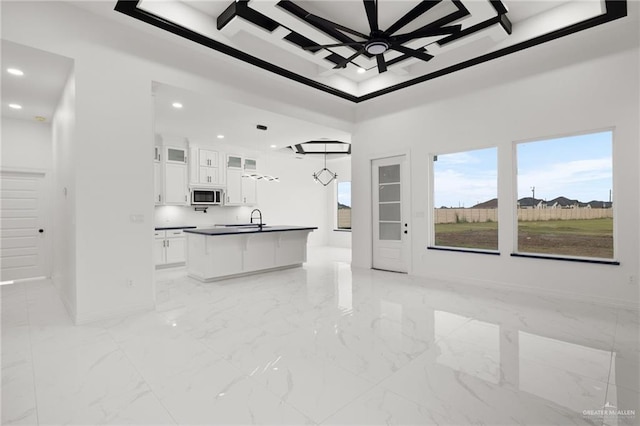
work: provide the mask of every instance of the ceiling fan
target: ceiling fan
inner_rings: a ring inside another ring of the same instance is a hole
[[[409,33],[394,35],[400,29],[439,3],[442,0],[424,0],[420,2],[406,14],[399,19],[386,30],[380,30],[378,22],[378,0],[363,0],[365,10],[370,29],[369,35],[360,32],[312,14],[306,14],[305,19],[311,22],[320,29],[328,33],[338,30],[363,39],[363,41],[358,41],[325,45],[304,46],[304,50],[316,50],[320,48],[327,48],[349,46],[357,50],[353,55],[336,63],[333,69],[346,68],[347,64],[362,54],[368,54],[376,57],[379,74],[387,71],[387,64],[384,58],[384,53],[390,50],[394,50],[403,54],[425,61],[431,60],[434,56],[427,53],[424,48],[414,49],[404,46],[403,43],[419,38],[443,35],[450,35],[460,32],[462,25],[454,25],[443,27],[436,23],[429,24]]]

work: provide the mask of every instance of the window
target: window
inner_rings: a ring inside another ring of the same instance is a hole
[[[337,229],[344,230],[351,230],[351,182],[337,182]]]
[[[434,243],[436,247],[450,247],[466,249],[498,250],[497,193],[497,147],[485,149],[433,156],[433,169],[434,178],[433,193],[433,205]]]
[[[613,259],[612,150],[612,131],[608,131],[516,144],[517,166],[517,213],[518,219],[517,252],[608,259]]]

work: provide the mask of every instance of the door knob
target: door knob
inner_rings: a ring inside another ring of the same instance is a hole
[[[408,231],[406,230],[405,229],[404,234],[408,234]]]
[[[44,229],[39,229],[38,231],[39,233],[43,233],[44,231]]]

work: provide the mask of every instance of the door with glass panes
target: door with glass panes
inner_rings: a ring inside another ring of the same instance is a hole
[[[372,268],[407,273],[410,258],[409,209],[408,165],[405,155],[372,160],[372,223],[373,227],[372,256]]]

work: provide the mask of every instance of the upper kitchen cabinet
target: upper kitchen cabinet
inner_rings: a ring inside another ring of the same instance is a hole
[[[153,167],[154,165],[154,201],[155,205],[161,205],[163,202],[163,185],[162,174],[161,169],[162,171],[161,164],[157,161],[155,161]]]
[[[165,149],[165,156],[164,161],[168,164],[182,164],[187,165],[187,148],[167,146]]]
[[[236,155],[227,155],[227,166],[226,175],[227,179],[226,204],[232,206],[253,205],[257,203],[257,180],[250,175],[257,173],[257,160],[251,159]]]
[[[200,167],[213,167],[217,168],[219,166],[218,159],[218,153],[219,152],[205,149],[199,149],[198,151],[199,159],[199,163]]]
[[[191,186],[210,186],[219,187],[225,185],[220,171],[219,153],[216,151],[192,147],[190,150],[191,159],[190,178],[190,182]]]
[[[242,156],[234,155],[227,155],[227,160],[226,165],[227,169],[237,169],[242,170],[243,166],[243,158]]]
[[[165,163],[164,168],[164,191],[165,199],[164,204],[169,205],[189,205],[188,181],[187,166],[183,164],[177,164]]]
[[[255,205],[257,202],[257,182],[256,178],[252,175],[257,172],[257,159],[245,158],[243,164],[244,170],[242,182],[242,190],[243,204],[248,205]]]

